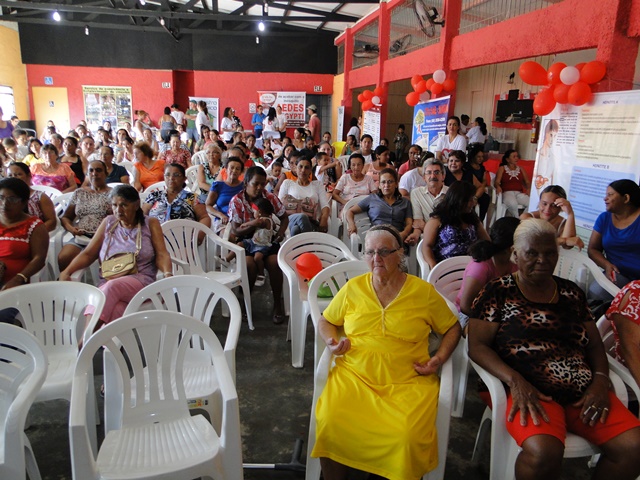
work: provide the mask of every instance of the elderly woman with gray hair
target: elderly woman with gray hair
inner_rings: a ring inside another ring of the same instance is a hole
[[[443,299],[431,285],[416,277],[407,274],[404,265],[403,241],[398,231],[390,225],[377,225],[366,233],[364,257],[371,272],[350,280],[338,293],[319,320],[319,332],[336,359],[316,408],[317,436],[312,456],[320,458],[324,478],[328,480],[347,479],[350,470],[360,470],[393,480],[418,479],[438,465],[435,423],[439,385],[437,370],[450,356],[460,337],[461,328]],[[429,355],[429,334],[433,331],[444,336],[434,356]]]
[[[608,362],[603,344],[583,291],[572,282],[552,275],[559,256],[555,228],[544,219],[529,219],[521,222],[514,235],[514,260],[518,268],[517,272],[500,277],[487,284],[474,301],[469,326],[469,355],[477,363],[507,385],[507,429],[522,449],[516,460],[515,475],[519,479],[557,478],[560,473],[567,430],[585,438],[599,447],[602,453],[592,478],[635,479],[640,473],[640,460],[637,454],[640,448],[640,421],[628,411],[610,389]]]

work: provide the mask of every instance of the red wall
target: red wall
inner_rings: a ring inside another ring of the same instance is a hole
[[[262,73],[195,71],[194,76],[194,91],[197,96],[220,98],[220,116],[222,116],[225,108],[230,106],[236,109],[236,114],[241,120],[246,130],[251,128],[251,115],[248,109],[250,103],[256,103],[258,99],[257,90],[303,92],[310,94],[332,95],[333,91],[333,75],[327,74]],[[322,88],[321,92],[314,92],[314,85]]]
[[[82,85],[101,86],[130,86],[132,90],[133,111],[141,109],[148,112],[155,123],[162,114],[165,106],[170,106],[173,102],[173,88],[163,89],[162,82],[168,82],[172,84],[172,70],[149,70],[83,67],[74,67],[43,65],[27,65],[27,82],[30,87],[46,86],[43,81],[45,76],[53,77],[53,87],[67,87],[70,118],[70,125],[75,126],[84,116],[84,103],[82,92]],[[33,107],[32,95],[29,95],[30,100],[30,118],[35,118]]]
[[[220,99],[221,114],[226,106],[233,106],[245,127],[250,128],[251,116],[248,112],[248,104],[257,102],[257,90],[290,91],[303,91],[309,94],[331,95],[333,91],[333,75],[325,74],[257,73],[231,72],[181,72],[176,76],[172,70],[154,70],[56,66],[46,65],[27,65],[27,79],[29,87],[44,86],[44,76],[53,77],[54,87],[67,87],[71,125],[76,125],[84,116],[83,85],[104,86],[131,86],[132,92],[133,110],[143,109],[149,113],[155,124],[163,112],[163,108],[178,101],[183,109],[187,107],[187,98],[182,98],[186,93],[204,97],[216,97]],[[30,118],[34,118],[33,104],[30,96]],[[162,88],[162,82],[171,82],[171,88],[167,89]],[[192,85],[177,84],[179,78],[183,82],[193,82]],[[316,86],[321,86],[321,92],[313,92]]]

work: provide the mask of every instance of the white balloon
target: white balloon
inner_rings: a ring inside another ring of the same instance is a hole
[[[433,74],[433,78],[434,82],[439,83],[443,83],[446,79],[446,74],[443,70],[439,69],[441,70],[436,70]]]
[[[560,73],[560,78],[562,82],[566,85],[572,85],[579,81],[580,77],[580,71],[576,67],[572,66],[566,66]]]
[[[379,106],[381,105],[381,100],[379,96],[373,96],[371,99],[371,101],[374,105]]]
[[[429,91],[426,91],[420,95],[420,102],[425,102],[431,99],[431,95]]]

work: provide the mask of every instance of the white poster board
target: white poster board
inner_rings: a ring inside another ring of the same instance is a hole
[[[553,184],[562,186],[566,191],[574,210],[577,227],[591,230],[598,215],[605,210],[603,199],[608,185],[613,181],[626,178],[637,182],[640,174],[640,91],[596,93],[590,103],[579,107],[568,105],[558,105],[550,115],[543,117],[531,191],[530,210],[537,210],[540,193],[546,186]]]
[[[339,141],[343,141],[345,140],[344,135],[344,119],[345,107],[343,106],[339,106],[338,109],[337,114],[338,112],[337,121],[337,135],[335,135],[335,138]]]
[[[201,97],[189,97],[189,101],[195,101],[196,103],[200,101],[205,101],[210,119],[212,128],[219,130],[219,98]]]
[[[373,148],[375,149],[380,143],[381,119],[381,113],[379,107],[374,107],[369,110],[363,112],[363,134],[368,134],[372,136],[373,142]]]
[[[286,116],[287,124],[287,128],[294,128],[303,127],[306,122],[306,92],[288,92],[266,91],[258,91],[259,101],[263,106],[276,108],[279,105],[282,109],[283,114]],[[263,112],[264,114],[268,113],[266,108]]]

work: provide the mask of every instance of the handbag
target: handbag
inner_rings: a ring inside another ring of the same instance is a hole
[[[111,256],[108,255],[113,233],[119,222],[116,222],[113,227],[109,230],[108,235],[107,247],[105,253],[106,258],[101,265],[101,271],[102,277],[106,280],[114,279],[131,274],[137,273],[137,259],[141,246],[142,227],[139,224],[136,240],[136,252],[127,252],[115,254]]]

